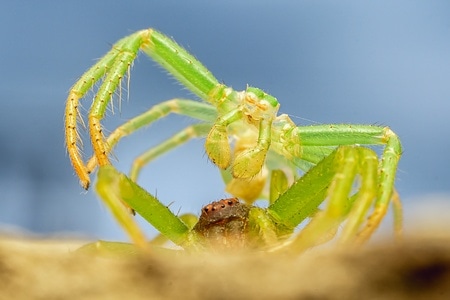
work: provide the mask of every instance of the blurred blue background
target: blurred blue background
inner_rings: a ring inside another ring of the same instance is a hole
[[[407,225],[416,223],[425,209],[432,214],[437,214],[447,208],[449,195],[450,141],[448,131],[450,124],[450,2],[444,1],[210,1],[139,1],[9,1],[1,4],[0,17],[1,46],[0,169],[0,229],[4,232],[15,228],[43,235],[66,234],[101,239],[127,239],[92,190],[84,192],[78,184],[65,150],[63,119],[65,100],[72,84],[120,38],[140,29],[154,27],[171,36],[190,51],[211,70],[219,80],[237,89],[244,89],[248,84],[262,88],[279,99],[282,105],[280,111],[291,115],[297,124],[328,123],[361,123],[389,125],[402,138],[404,153],[399,167],[397,187],[404,201]],[[152,163],[142,174],[139,182],[177,212],[198,212],[201,206],[213,200],[226,196],[218,172],[205,156],[201,141],[194,141]],[[123,101],[121,112],[108,116],[104,126],[109,130],[162,100],[192,96],[149,59],[142,54],[132,68],[129,102]],[[122,141],[115,152],[115,165],[125,172],[136,155],[189,124],[189,119],[181,117],[170,117],[146,130]],[[84,113],[89,108],[92,94],[83,103]],[[146,229],[151,236],[154,232],[147,225]],[[89,147],[85,147],[85,154],[91,153]]]

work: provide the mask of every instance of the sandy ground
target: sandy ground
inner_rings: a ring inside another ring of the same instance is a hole
[[[442,235],[416,237],[397,244],[389,243],[373,245],[361,251],[349,251],[327,250],[309,252],[299,258],[276,255],[258,254],[233,256],[213,255],[199,255],[195,256],[158,254],[116,258],[100,257],[73,252],[82,243],[74,241],[0,238],[0,299],[189,299],[416,299],[450,299],[450,235]]]
[[[325,249],[310,251],[299,257],[292,257],[262,253],[227,256],[217,254],[189,255],[181,253],[157,253],[116,257],[103,257],[75,251],[87,242],[61,239],[44,240],[25,236],[17,231],[0,237],[0,300],[7,299],[450,299],[450,233],[449,202],[447,198],[432,206],[433,201],[419,201],[415,211],[408,211],[409,219],[406,223],[405,239],[400,243],[379,239],[359,251]]]

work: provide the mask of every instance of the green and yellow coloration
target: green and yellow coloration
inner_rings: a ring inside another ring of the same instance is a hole
[[[187,225],[154,197],[137,185],[137,177],[141,168],[150,161],[193,138],[205,137],[205,149],[208,156],[222,171],[229,192],[250,204],[265,195],[271,200],[268,209],[249,207],[247,222],[250,236],[267,250],[281,246],[299,252],[320,242],[344,224],[339,240],[343,244],[360,244],[369,238],[382,220],[393,198],[395,215],[401,215],[400,203],[394,188],[395,175],[401,154],[401,146],[397,135],[387,127],[368,125],[334,124],[327,125],[297,126],[286,114],[278,115],[279,103],[276,98],[255,87],[248,87],[243,91],[238,91],[219,83],[203,65],[174,41],[156,30],[146,29],[119,40],[107,54],[85,73],[72,88],[67,99],[65,124],[67,147],[70,159],[83,187],[87,189],[90,184],[89,174],[99,165],[97,191],[138,246],[146,247],[145,238],[126,211],[118,203],[123,202],[144,217],[166,237],[175,243],[188,249],[203,248],[202,235]],[[160,103],[119,127],[105,140],[101,123],[108,105],[140,50],[148,55],[204,102],[182,99],[175,99]],[[188,127],[136,159],[129,178],[111,166],[108,155],[119,139],[171,113],[181,114],[202,121]],[[99,81],[101,82],[88,115],[90,139],[95,153],[86,164],[79,151],[77,126],[79,100]],[[289,237],[294,229],[309,216],[311,220],[297,236]],[[382,145],[384,149],[380,160],[374,151],[360,145]],[[266,179],[272,173],[269,195],[263,191]],[[298,177],[298,168],[306,174]],[[327,199],[326,205],[318,208]],[[295,182],[289,182],[291,176]]]

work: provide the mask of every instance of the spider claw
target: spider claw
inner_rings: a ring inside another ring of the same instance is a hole
[[[88,180],[80,180],[80,185],[86,190],[88,190],[90,186],[90,181]]]

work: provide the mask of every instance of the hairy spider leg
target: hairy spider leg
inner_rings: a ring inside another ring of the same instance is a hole
[[[124,201],[120,192],[124,183],[121,182],[121,178],[111,171],[109,172],[104,171],[102,174],[102,180],[97,181],[96,190],[106,205],[110,210],[118,222],[125,230],[133,243],[138,247],[142,249],[148,249],[147,239],[142,231],[129,212],[129,206]],[[114,168],[111,166],[105,166],[108,167]]]
[[[86,72],[81,77],[72,87],[67,98],[65,112],[65,129],[66,145],[71,162],[76,173],[80,179],[80,183],[84,189],[88,189],[90,182],[89,176],[81,155],[78,144],[81,142],[78,132],[77,126],[79,117],[81,120],[78,108],[80,99],[84,97],[97,81],[106,74],[113,64],[119,52],[119,51],[113,48],[111,51],[95,64]]]
[[[365,221],[368,212],[371,206],[374,202],[378,194],[376,194],[378,181],[378,158],[375,152],[369,148],[357,147],[355,153],[355,159],[357,159],[357,174],[359,174],[360,182],[360,186],[357,193],[351,199],[353,207],[351,209],[348,215],[348,219],[342,231],[339,242],[342,244],[349,244],[354,241],[355,237],[360,234],[361,224]],[[330,190],[328,195],[333,195],[334,191]]]
[[[124,212],[123,206],[117,205],[119,199],[140,213],[140,215],[156,228],[159,232],[179,246],[189,249],[189,247],[200,247],[196,234],[190,230],[190,228],[165,205],[161,203],[158,199],[149,193],[111,165],[99,166],[98,177],[96,188],[97,191],[114,212],[119,212],[119,218],[125,217],[132,218],[130,214]],[[140,239],[142,235],[140,230],[135,231],[130,227],[128,222],[121,222],[129,235],[133,241],[139,240],[139,247],[147,248],[149,244],[142,244]]]
[[[168,139],[138,156],[133,162],[131,167],[129,176],[133,181],[137,181],[140,172],[144,166],[161,155],[187,142],[192,139],[197,138],[205,137],[209,131],[211,127],[211,123],[201,123],[189,126],[180,131]]]
[[[131,134],[145,126],[148,126],[152,123],[172,113],[186,116],[206,122],[211,123],[215,120],[217,113],[214,107],[209,104],[191,100],[175,98],[155,105],[147,111],[129,120],[114,130],[108,137],[106,141],[107,147],[107,154],[109,154],[119,141],[123,138]],[[90,174],[93,171],[97,165],[97,158],[94,154],[87,163],[87,169]]]

